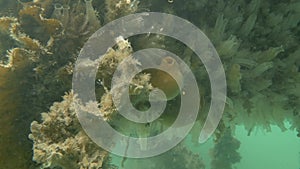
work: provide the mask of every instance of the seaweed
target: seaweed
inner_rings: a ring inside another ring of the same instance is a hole
[[[15,11],[0,18],[0,38],[5,40],[0,43],[0,77],[1,101],[0,105],[1,125],[1,143],[0,150],[8,154],[1,154],[0,168],[32,168],[38,164],[45,167],[58,165],[76,169],[80,165],[86,167],[88,162],[102,161],[106,164],[109,158],[87,157],[80,157],[81,163],[74,164],[70,157],[79,152],[70,152],[59,148],[71,145],[83,148],[84,145],[94,146],[83,132],[77,122],[70,105],[66,104],[65,111],[57,109],[67,102],[60,97],[70,90],[74,64],[78,53],[89,36],[106,23],[126,15],[141,11],[155,11],[175,14],[188,20],[201,29],[211,40],[220,56],[226,72],[228,88],[227,104],[219,130],[216,134],[217,138],[213,152],[214,160],[212,166],[216,168],[232,168],[233,164],[238,162],[240,158],[237,152],[239,143],[232,135],[236,125],[243,125],[250,135],[254,129],[260,129],[271,132],[271,125],[276,125],[283,131],[290,129],[300,131],[299,120],[300,76],[299,72],[300,62],[299,53],[300,17],[299,2],[293,1],[230,0],[226,1],[222,0],[163,1],[157,0],[150,1],[124,0],[87,1],[77,0],[64,1],[48,0],[39,0],[19,2]],[[96,94],[101,116],[111,124],[115,126],[125,124],[112,103],[112,91],[118,91],[118,88],[111,89],[111,82],[113,74],[117,66],[123,59],[128,59],[137,70],[140,64],[130,55],[137,50],[149,47],[154,47],[173,50],[190,66],[196,77],[200,87],[202,96],[200,112],[205,112],[210,102],[210,84],[203,64],[189,48],[170,38],[159,35],[142,35],[139,37],[126,39],[119,37],[117,46],[110,48],[99,65],[96,83]],[[140,109],[147,109],[148,105],[147,99],[154,86],[165,86],[160,84],[160,78],[153,77],[160,76],[162,72],[145,71],[135,76],[130,83],[130,94],[133,105]],[[156,121],[153,132],[162,131],[174,120],[174,112],[178,107],[179,100],[177,96],[178,89],[173,89],[169,98],[167,109],[163,117]],[[184,168],[183,164],[178,164],[180,160],[189,161],[178,152],[190,153],[181,145],[173,150],[178,158],[162,155],[162,159],[167,159],[180,168]],[[149,131],[147,126],[137,125],[128,125],[130,129],[135,128],[141,128],[141,135],[148,136],[145,131]],[[58,124],[49,116],[56,113],[65,120]],[[198,116],[197,122],[199,128],[205,119],[205,113]],[[30,163],[32,154],[27,153],[33,144],[34,150],[33,158],[38,163]],[[219,152],[225,148],[230,154],[230,159]],[[34,142],[29,141],[26,136],[30,134],[29,125],[33,120],[30,137]],[[165,161],[161,160],[156,167],[166,167]],[[43,151],[53,152],[53,156],[47,157]],[[288,129],[284,124],[285,120],[292,124]],[[18,159],[18,163],[12,162],[11,155]],[[74,127],[68,128],[67,121],[72,122],[69,127],[76,123]],[[46,138],[52,138],[54,144],[49,143]],[[84,138],[85,142],[76,142],[79,138]],[[108,155],[101,149],[97,149],[103,154]],[[8,151],[14,148],[18,153]],[[62,135],[64,131],[68,131],[68,135]],[[64,98],[71,97],[69,92]],[[189,134],[195,137],[195,131]],[[198,160],[196,166],[202,166]],[[128,129],[121,129],[125,134]],[[41,145],[48,144],[48,149]],[[118,79],[121,85],[123,79]],[[70,113],[66,118],[64,113]],[[43,125],[45,130],[39,130]],[[231,145],[226,148],[225,143]],[[197,158],[192,155],[192,160]],[[10,3],[6,6],[14,6]],[[43,135],[46,129],[48,133]]]

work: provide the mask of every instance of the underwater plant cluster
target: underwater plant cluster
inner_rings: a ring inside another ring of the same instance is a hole
[[[97,30],[107,23],[128,14],[151,11],[169,13],[186,19],[201,29],[208,37],[216,48],[225,69],[228,91],[223,117],[214,135],[214,147],[211,152],[211,169],[231,169],[242,158],[237,151],[242,143],[234,137],[235,126],[243,125],[250,135],[254,130],[259,129],[270,132],[273,124],[283,130],[296,130],[299,134],[294,136],[300,138],[300,2],[296,0],[193,0],[186,1],[150,0],[42,0],[23,1],[9,2],[8,7],[15,9],[4,12],[0,19],[0,123],[0,168],[26,168],[103,169],[131,167],[137,165],[133,160],[124,158],[119,167],[113,164],[110,153],[97,146],[84,132],[79,123],[71,103],[76,99],[76,95],[71,91],[74,66],[77,57],[86,40]],[[159,48],[171,51],[180,57],[192,70],[198,83],[201,96],[201,107],[196,123],[201,127],[206,117],[210,102],[210,85],[205,67],[192,50],[174,39],[160,35],[141,35],[127,39],[116,39],[116,46],[109,48],[99,63],[95,91],[98,102],[99,111],[95,116],[100,116],[122,133],[129,135],[131,131],[137,128],[140,136],[154,135],[167,129],[176,118],[176,112],[180,106],[180,99],[177,95],[178,89],[171,91],[166,110],[160,119],[148,125],[128,124],[118,113],[112,99],[112,93],[119,88],[111,88],[112,76],[119,63],[127,57],[138,68],[139,62],[130,57],[133,52],[146,48]],[[148,169],[157,168],[205,168],[201,155],[193,153],[184,143],[180,143],[177,147],[161,155],[142,162]],[[148,95],[156,86],[174,85],[172,80],[162,84],[160,77],[167,76],[161,72],[150,70],[137,74],[132,80],[129,88],[131,101],[138,110],[148,109]],[[194,144],[198,144],[198,130],[189,132]],[[286,122],[290,123],[290,127],[285,126]]]

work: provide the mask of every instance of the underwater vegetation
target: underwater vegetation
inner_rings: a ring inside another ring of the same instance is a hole
[[[77,119],[73,102],[76,99],[73,93],[69,93],[64,96],[64,100],[62,102],[56,103],[50,108],[50,112],[46,113],[42,113],[42,119],[43,123],[40,124],[36,121],[31,123],[31,133],[28,137],[35,142],[33,149],[34,153],[33,160],[38,163],[42,164],[41,168],[53,168],[57,167],[66,168],[78,168],[82,169],[95,168],[114,168],[108,165],[110,161],[107,152],[103,150],[97,145],[86,135]]]
[[[215,145],[211,152],[212,168],[221,168],[232,169],[234,164],[239,162],[241,158],[237,151],[241,143],[233,137],[235,126],[243,125],[250,136],[254,130],[259,129],[270,132],[273,124],[283,130],[297,130],[296,138],[300,136],[300,2],[295,0],[264,0],[192,0],[188,1],[148,0],[141,1],[135,0],[34,0],[15,3],[15,11],[11,13],[9,11],[1,13],[0,24],[0,100],[0,168],[84,168],[119,168],[112,164],[110,154],[99,147],[89,139],[80,126],[71,103],[77,97],[71,90],[71,84],[74,64],[80,50],[88,37],[105,24],[127,14],[146,11],[166,12],[187,19],[201,29],[211,40],[220,56],[226,73],[228,92],[225,109],[222,120],[214,136]],[[168,94],[168,104],[166,110],[160,119],[149,125],[129,125],[117,112],[112,99],[112,93],[118,93],[119,88],[111,88],[112,77],[119,63],[125,59],[137,67],[141,64],[130,55],[137,50],[149,47],[157,47],[174,52],[189,65],[196,77],[201,93],[201,111],[196,123],[202,125],[210,102],[210,85],[204,65],[189,48],[173,39],[159,35],[142,35],[128,39],[116,38],[116,46],[110,48],[99,63],[96,85],[96,94],[100,113],[94,115],[102,117],[119,131],[129,135],[134,128],[140,128],[139,136],[150,136],[167,129],[175,119],[176,112],[180,105],[179,90],[173,79],[163,72],[152,70],[147,70],[138,74],[131,80],[129,88],[132,104],[141,111],[148,108],[148,96],[154,87],[159,87]],[[183,144],[151,160],[156,166],[148,166],[155,168],[205,168],[201,155],[191,153]],[[167,57],[160,62],[162,66],[171,66],[177,63]],[[120,167],[132,164],[130,159],[124,159]],[[283,122],[289,122],[292,126],[287,128]],[[197,138],[197,131],[189,134]],[[118,83],[122,84],[122,79],[116,79]],[[174,89],[164,88],[173,85]],[[3,0],[0,4],[4,11]],[[162,82],[161,77],[168,80]],[[128,128],[122,128],[123,123]],[[8,6],[14,6],[10,2]],[[182,72],[178,72],[179,78]]]
[[[134,168],[138,168],[136,167],[142,165],[144,169],[154,169],[160,167],[158,168],[165,169],[177,169],[194,168],[205,169],[205,166],[200,155],[198,154],[194,154],[182,143],[181,143],[169,151],[157,156],[144,159],[138,159],[126,160],[122,161],[123,166]]]
[[[61,21],[50,17],[47,13],[47,9],[52,6],[52,1],[37,1],[19,4],[21,8],[16,16],[12,17],[1,17],[0,21],[1,29],[1,39],[6,39],[1,41],[1,77],[1,124],[7,124],[1,127],[1,146],[1,152],[8,152],[5,154],[1,153],[1,168],[27,168],[32,165],[29,161],[32,155],[30,145],[26,138],[30,130],[23,127],[31,124],[28,120],[40,119],[40,115],[36,113],[46,111],[54,101],[61,100],[60,98],[65,92],[70,90],[71,86],[72,64],[79,49],[79,46],[84,43],[82,39],[87,38],[92,32],[88,33],[84,36],[76,37],[71,37],[64,33],[64,27]],[[18,159],[19,163],[15,163],[11,155]]]
[[[221,168],[226,169],[231,169],[233,166],[233,164],[237,163],[240,161],[241,157],[237,151],[240,146],[240,142],[232,136],[231,130],[227,129],[225,129],[225,130],[222,134],[222,135],[215,143],[215,145],[211,152],[213,157],[211,169],[217,169]]]

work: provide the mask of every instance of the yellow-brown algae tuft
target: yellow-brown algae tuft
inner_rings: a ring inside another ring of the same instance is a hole
[[[11,24],[16,22],[17,20],[16,18],[10,17],[1,17],[0,20],[0,31],[3,32],[9,32],[9,30],[11,26]]]
[[[22,68],[26,67],[30,62],[30,57],[31,59],[32,54],[31,52],[25,49],[21,48],[14,48],[10,50],[9,49],[7,56],[9,59],[9,63],[5,65],[0,65],[0,66],[7,67],[7,68],[11,67],[16,68],[14,67]]]
[[[41,47],[40,43],[36,40],[29,38],[31,37],[25,36],[21,36],[23,37],[19,37],[18,40],[22,43],[23,43],[24,46],[30,50],[34,51],[38,51]]]
[[[21,10],[20,9],[19,16],[22,18],[29,16],[34,18],[36,21],[40,21],[41,19],[41,15],[39,14],[43,13],[44,9],[34,5],[35,6],[31,6],[25,7]]]
[[[63,26],[61,22],[55,19],[49,19],[43,18],[42,21],[43,25],[45,28],[45,29],[49,35],[50,34],[52,36],[58,35],[62,32],[63,28]]]

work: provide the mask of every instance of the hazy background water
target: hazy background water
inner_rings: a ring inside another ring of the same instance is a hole
[[[299,140],[296,136],[298,132],[289,130],[283,132],[276,126],[272,126],[272,132],[265,132],[261,130],[254,131],[250,136],[247,135],[248,131],[245,130],[243,126],[237,126],[235,133],[235,137],[242,143],[238,151],[242,158],[240,162],[233,166],[234,169],[300,169],[300,144]],[[191,144],[191,139],[189,136],[185,141],[189,148],[195,153],[199,153],[203,159],[204,164],[205,162],[206,169],[210,169],[210,163],[212,158],[210,152],[214,145],[212,137],[207,142],[196,147]],[[121,168],[121,165],[123,158],[118,156],[113,155],[113,163]],[[137,164],[136,166],[130,166],[134,169],[140,169],[141,165]],[[290,124],[286,123],[287,127]],[[127,161],[131,161],[128,158]],[[223,152],[224,154],[227,152]]]
[[[290,131],[290,130],[283,132],[276,126],[272,126],[272,132],[254,131],[251,136],[247,136],[247,132],[241,125],[236,128],[235,134],[236,138],[242,143],[238,151],[242,157],[241,162],[235,165],[236,169],[300,169],[300,145],[299,138],[296,137],[297,133],[296,131]],[[200,146],[194,151],[201,152],[207,152],[203,154],[209,154],[209,150],[213,145],[211,138],[210,141]],[[204,156],[204,158],[207,166],[209,166],[210,156]]]

